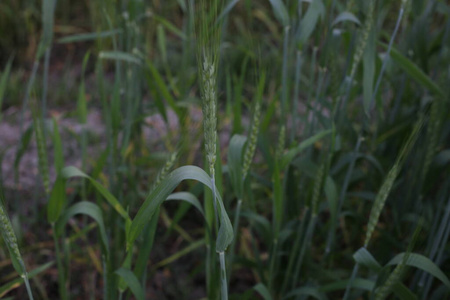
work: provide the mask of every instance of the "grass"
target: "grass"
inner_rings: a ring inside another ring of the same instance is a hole
[[[0,176],[1,198],[0,297],[56,299],[263,299],[444,299],[450,295],[449,264],[449,188],[450,106],[449,5],[441,1],[299,1],[281,0],[259,1],[119,1],[114,3],[95,1],[87,5],[61,1],[45,0],[31,15],[17,15],[28,22],[27,30],[19,28],[11,13],[29,1],[22,0],[15,4],[1,4],[5,17],[19,37],[26,31],[34,34],[28,45],[17,42],[10,33],[0,39],[5,54],[0,71],[0,126],[18,126],[17,144],[0,144],[0,160],[7,173]],[[101,111],[101,135],[95,137],[89,119],[92,112]],[[35,186],[20,190],[22,180],[33,177]],[[76,133],[66,124],[72,116],[81,129]],[[37,166],[24,170],[24,161],[32,156]],[[77,48],[72,59],[61,57]],[[33,205],[24,192],[34,195]],[[12,174],[14,185],[7,180]]]

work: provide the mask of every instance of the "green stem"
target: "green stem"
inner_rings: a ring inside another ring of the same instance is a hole
[[[223,251],[219,253],[220,264],[221,270],[221,275],[220,273],[221,281],[221,300],[228,300],[228,289],[227,280],[226,269],[225,256]]]
[[[404,9],[403,5],[400,9],[395,27],[388,46],[387,52],[383,60],[382,66],[376,83],[375,89],[372,96],[371,103],[371,109],[372,109],[374,105],[374,101],[383,75],[385,70],[392,46],[399,28],[403,16],[404,10]]]
[[[296,257],[298,257],[295,255],[299,252],[302,239],[304,236],[303,234],[307,216],[308,216],[309,211],[309,207],[305,207],[305,215],[304,219],[300,221],[299,227],[297,233],[296,239],[290,255],[288,263],[286,272],[284,278],[284,280],[281,291],[281,295],[283,295],[285,290],[287,287],[288,280],[292,272]]]
[[[26,272],[23,276],[23,280],[24,280],[27,292],[30,300],[34,300],[31,289],[28,277],[28,275]]]
[[[301,52],[297,50],[296,57],[295,77],[294,86],[294,95],[292,101],[292,125],[291,136],[291,144],[294,140],[295,136],[295,130],[297,127],[298,112],[299,90],[300,85],[301,67]]]
[[[276,269],[275,271],[276,265],[276,257],[278,250],[278,239],[274,239],[273,242],[273,249],[272,251],[270,264],[269,271],[269,292],[270,290],[273,295],[273,288],[275,275]]]
[[[317,215],[313,214],[311,217],[307,228],[305,237],[301,247],[298,259],[295,268],[295,272],[292,281],[292,289],[294,289],[298,281],[300,271],[303,261],[307,246],[309,245],[311,240],[312,234],[314,231],[315,224],[317,219]]]
[[[57,265],[58,273],[58,283],[59,295],[61,300],[68,300],[67,290],[65,284],[65,277],[64,275],[65,273],[63,265],[61,258],[61,253],[59,245],[59,242],[57,237],[55,231],[56,230],[54,224],[52,226],[53,236],[55,247]]]
[[[241,208],[242,204],[242,199],[238,199],[233,223],[234,237],[229,252],[228,265],[227,269],[229,270],[228,275],[228,282],[230,281],[231,273],[231,271],[234,259],[237,236],[239,225]]]
[[[212,187],[212,193],[214,209],[215,221],[215,231],[217,235],[218,229],[219,224],[218,215],[217,205],[216,194],[215,177],[214,172],[210,172],[212,173],[211,179]]]
[[[326,246],[325,255],[325,259],[332,251],[333,245],[337,226],[338,220],[339,220],[347,190],[348,189],[351,177],[359,151],[360,146],[363,139],[362,136],[359,136],[350,163],[345,176],[343,185],[340,193],[339,198],[338,206],[336,214],[336,219],[332,219],[331,221],[329,233]]]
[[[282,74],[282,109],[283,115],[287,115],[286,114],[288,110],[287,103],[288,105],[287,98],[288,93],[287,78],[288,73],[287,70],[288,59],[289,41],[289,31],[290,27],[285,25],[284,30],[283,55]]]
[[[360,264],[356,263],[353,269],[351,277],[346,287],[345,293],[342,299],[345,300],[347,300],[349,296],[350,292],[352,286],[357,273],[359,269],[359,265]]]

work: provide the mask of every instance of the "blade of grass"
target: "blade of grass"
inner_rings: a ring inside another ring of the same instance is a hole
[[[123,30],[121,29],[114,29],[112,30],[104,31],[100,32],[96,32],[79,34],[68,36],[58,39],[58,43],[62,44],[67,43],[71,43],[88,41],[101,39],[110,37],[122,34]]]
[[[432,92],[437,96],[441,98],[445,98],[445,94],[439,86],[427,75],[415,64],[409,59],[402,54],[393,46],[390,51],[390,56],[409,76],[415,80],[420,84]],[[389,46],[383,43],[378,43],[387,50]]]

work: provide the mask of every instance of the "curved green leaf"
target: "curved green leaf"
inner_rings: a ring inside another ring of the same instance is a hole
[[[61,173],[64,178],[68,179],[74,177],[82,177],[88,179],[91,183],[97,190],[110,204],[124,219],[129,219],[128,214],[118,201],[108,190],[95,180],[77,168],[72,166],[70,166],[63,169]]]
[[[176,193],[170,194],[166,199],[166,201],[181,200],[189,203],[192,205],[204,216],[204,211],[199,201],[196,196],[191,193],[187,192],[178,192]]]
[[[397,255],[386,264],[389,265],[395,265],[400,263],[405,255],[410,255],[406,261],[406,265],[415,267],[429,273],[440,280],[450,289],[450,280],[435,263],[428,258],[420,254],[414,253],[402,253]]]
[[[152,190],[140,208],[130,227],[127,231],[127,249],[131,249],[132,244],[140,234],[144,228],[146,223],[150,221],[159,206],[179,184],[182,180],[195,180],[202,183],[212,190],[212,185],[210,177],[205,171],[198,167],[194,166],[184,166],[175,170],[166,177],[157,187]],[[217,199],[219,206],[220,225],[216,243],[216,252],[223,252],[231,243],[233,239],[233,229],[229,218],[226,212],[220,195],[217,192]]]
[[[102,244],[107,254],[109,254],[109,250],[107,237],[105,227],[104,225],[102,212],[98,205],[85,201],[77,203],[67,209],[64,213],[58,220],[55,226],[55,232],[56,236],[61,236],[66,225],[69,219],[78,214],[83,214],[92,217],[97,223],[99,227],[101,239]]]
[[[358,18],[353,14],[350,12],[346,11],[341,13],[340,13],[335,19],[332,24],[332,26],[334,26],[339,23],[348,21],[353,22],[359,25],[361,25],[361,24]]]

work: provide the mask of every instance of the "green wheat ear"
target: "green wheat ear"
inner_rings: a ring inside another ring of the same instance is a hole
[[[203,62],[201,72],[203,102],[202,100],[203,119],[205,143],[205,150],[209,165],[210,175],[213,179],[215,174],[214,168],[216,159],[217,124],[217,116],[216,112],[217,108],[216,81],[216,62],[208,55],[203,56]]]
[[[151,189],[151,191],[163,181],[166,177],[166,176],[175,164],[176,161],[178,157],[178,152],[176,151],[173,153],[172,153],[166,161],[162,169],[158,173],[153,186]]]
[[[259,132],[260,119],[261,115],[261,105],[260,101],[256,101],[255,108],[252,120],[252,124],[251,126],[249,140],[246,146],[244,154],[244,160],[242,172],[242,177],[244,181],[249,170],[251,163],[253,159],[256,148],[257,140]]]
[[[217,126],[217,79],[217,74],[220,40],[220,28],[216,22],[220,3],[220,1],[212,1],[200,0],[200,15],[198,18],[199,22],[197,26],[198,37],[197,56],[202,104],[205,145],[205,150],[208,161],[210,174],[211,178],[215,178],[214,169],[216,158]]]
[[[379,219],[381,212],[383,209],[388,196],[399,173],[402,165],[405,159],[418,137],[420,131],[423,125],[423,117],[421,117],[415,126],[408,139],[399,154],[394,165],[393,165],[381,187],[379,192],[376,197],[370,213],[364,245],[366,249],[371,238]]]
[[[6,212],[1,203],[4,201],[0,201],[0,230],[6,245],[10,254],[12,263],[14,268],[20,275],[24,281],[28,293],[29,299],[33,300],[33,298],[28,278],[28,275],[25,266],[25,264],[20,253],[18,245],[16,236],[13,230],[12,225]]]
[[[433,158],[437,150],[438,140],[440,132],[440,127],[442,123],[442,119],[443,114],[441,113],[443,110],[443,102],[436,99],[431,103],[431,108],[428,126],[426,135],[427,139],[427,144],[425,157],[423,166],[422,173],[424,177],[426,176],[431,164]]]
[[[415,230],[411,241],[408,246],[407,250],[402,258],[401,262],[397,265],[393,271],[389,276],[382,286],[381,286],[376,290],[374,300],[383,300],[388,297],[393,287],[396,283],[400,282],[405,272],[406,266],[407,268],[407,263],[414,247],[419,237],[422,227],[423,220],[421,218],[418,225]]]
[[[1,232],[6,244],[9,251],[12,259],[13,265],[17,272],[23,277],[26,273],[25,266],[21,255],[19,249],[16,236],[14,232],[10,221],[2,205],[0,205],[0,226]]]
[[[41,174],[44,187],[46,194],[49,195],[50,191],[50,184],[49,167],[47,155],[46,140],[45,141],[44,129],[43,118],[34,111],[33,112],[33,126],[35,134],[36,141],[38,153],[38,159],[39,169]]]
[[[363,29],[362,30],[353,58],[353,62],[350,74],[350,79],[353,79],[358,65],[361,60],[363,54],[366,46],[369,34],[372,28],[374,22],[375,0],[370,0],[367,14]]]

